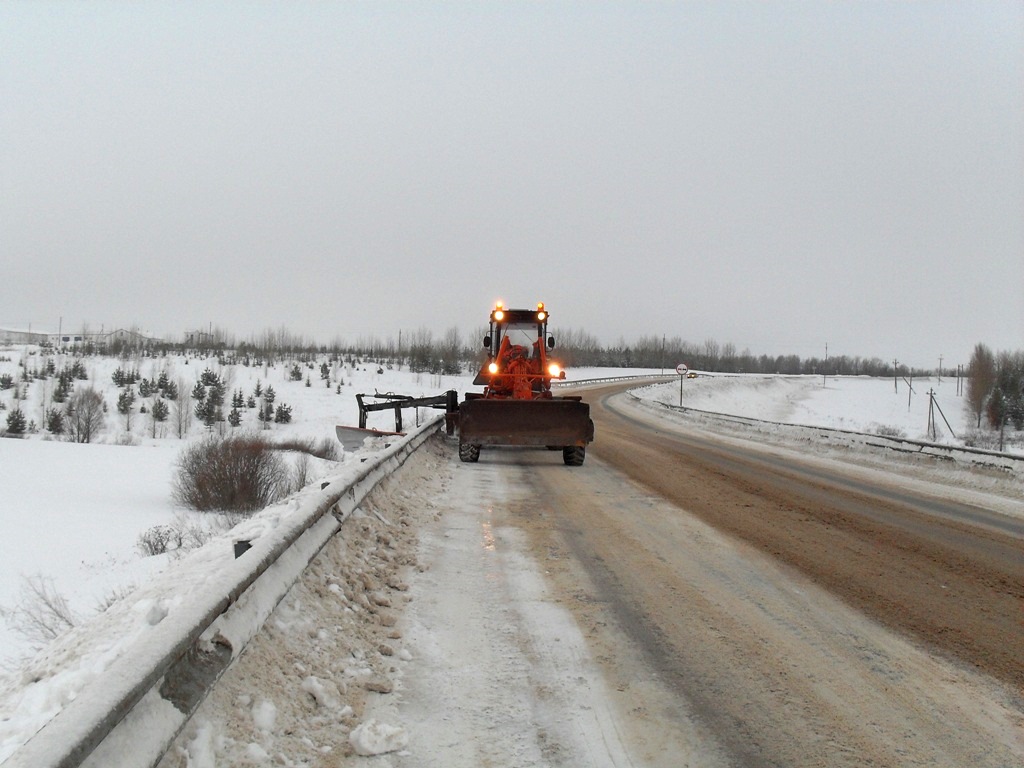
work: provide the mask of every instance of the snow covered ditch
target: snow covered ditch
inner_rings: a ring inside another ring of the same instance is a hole
[[[159,758],[217,678],[241,652],[306,567],[373,487],[397,468],[439,426],[439,416],[391,445],[379,439],[378,451],[327,480],[323,488],[266,509],[226,535],[195,552],[126,601],[102,614],[102,627],[70,632],[24,670],[23,688],[4,700],[4,715],[0,723],[0,762],[13,768],[81,763],[94,766],[123,765],[150,765]],[[367,755],[395,736],[369,722],[353,736],[356,750]],[[304,685],[318,699],[331,696],[321,683],[310,677]],[[243,540],[252,547],[236,558],[233,541]]]

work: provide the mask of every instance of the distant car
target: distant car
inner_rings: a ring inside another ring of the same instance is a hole
[[[694,371],[690,370],[686,375],[686,377],[690,379],[697,378],[698,374]]]

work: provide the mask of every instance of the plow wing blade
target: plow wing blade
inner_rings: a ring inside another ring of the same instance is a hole
[[[556,398],[545,400],[481,399],[465,400],[459,407],[460,443],[481,446],[548,446],[555,447],[578,446],[583,447],[593,440],[594,426],[589,414],[589,405],[573,398]]]

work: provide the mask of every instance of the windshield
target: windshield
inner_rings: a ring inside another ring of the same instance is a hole
[[[538,324],[534,323],[510,323],[497,328],[497,332],[503,339],[507,339],[508,346],[521,346],[527,357],[537,356],[540,344],[536,344],[539,338]],[[501,345],[504,346],[504,341],[500,341]]]

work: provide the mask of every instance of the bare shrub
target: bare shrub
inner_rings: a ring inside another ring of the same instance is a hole
[[[309,481],[309,474],[310,464],[309,455],[305,453],[300,453],[297,457],[292,470],[291,485],[292,490],[296,491],[305,487]]]
[[[998,431],[990,431],[983,429],[970,429],[964,437],[964,442],[965,446],[987,450],[999,451],[999,435]]]
[[[36,648],[41,648],[76,625],[77,618],[64,596],[57,592],[52,580],[41,575],[37,574],[30,577],[23,577],[17,603],[12,608],[0,608],[0,615],[12,630],[23,636]]]
[[[337,461],[339,457],[337,443],[330,438],[323,438],[317,441],[312,438],[300,438],[296,437],[279,441],[273,444],[274,448],[280,450],[289,450],[307,454],[324,460]]]
[[[135,584],[126,584],[111,589],[96,601],[96,611],[100,613],[104,612],[117,603],[134,593],[137,587]]]
[[[207,516],[205,523],[191,519],[184,513],[179,513],[169,524],[153,526],[139,535],[136,545],[143,557],[147,557],[168,554],[178,557],[192,550],[200,548],[216,535],[233,527],[246,518],[238,513],[221,515],[217,517]]]
[[[141,444],[139,438],[128,432],[120,433],[115,439],[115,444],[119,446],[135,447]]]
[[[874,433],[880,436],[898,439],[903,439],[907,436],[905,431],[898,427],[890,425],[879,425],[874,429]]]
[[[144,556],[154,556],[167,553],[169,550],[181,548],[182,544],[182,532],[169,525],[156,525],[142,532],[138,537],[137,546]]]
[[[94,389],[86,388],[74,392],[68,401],[65,412],[65,423],[67,436],[70,441],[80,443],[90,443],[94,437],[98,435],[104,426],[105,420],[103,397]]]
[[[173,486],[173,495],[176,501],[187,507],[201,511],[225,511],[252,512],[271,504],[287,493],[289,485],[288,469],[285,463],[262,438],[255,436],[228,436],[210,435],[188,447],[181,454]]]
[[[336,461],[339,459],[339,453],[338,444],[335,439],[324,437],[314,445],[314,449],[310,452],[312,455],[325,460]]]

